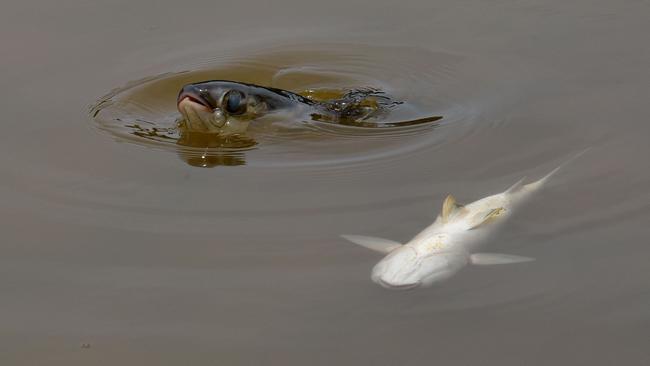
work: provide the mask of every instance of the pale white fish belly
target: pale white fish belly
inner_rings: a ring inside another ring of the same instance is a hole
[[[401,246],[390,240],[364,237],[363,241],[356,240],[354,236],[348,236],[361,245],[370,248],[379,247],[389,253],[373,269],[371,279],[384,287],[394,289],[410,289],[418,287],[426,287],[446,280],[468,264],[487,266],[527,262],[534,259],[515,255],[478,252],[478,248],[488,242],[488,238],[512,213],[527,198],[544,184],[560,168],[557,168],[536,182],[523,185],[523,179],[517,182],[504,192],[486,197],[466,205],[458,204],[451,194],[444,201],[441,213],[436,220],[407,243]]]

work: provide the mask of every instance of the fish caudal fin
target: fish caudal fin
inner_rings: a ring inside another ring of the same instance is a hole
[[[540,188],[554,175],[561,169],[582,155],[590,149],[588,148],[573,156],[543,177],[536,181],[528,184],[522,187],[528,190],[536,190]],[[518,188],[518,190],[522,188]]]
[[[534,261],[534,258],[512,255],[492,253],[475,253],[470,256],[470,262],[475,265],[494,265],[507,264],[520,263],[525,262]]]
[[[403,245],[398,242],[392,240],[374,237],[355,235],[340,235],[345,239],[351,242],[366,248],[380,253],[387,254]]]
[[[523,177],[506,190],[504,193],[509,194],[519,191],[524,185],[523,184],[524,180],[525,182],[526,177]]]

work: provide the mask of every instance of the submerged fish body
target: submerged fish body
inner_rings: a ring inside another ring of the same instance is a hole
[[[290,91],[251,84],[224,80],[213,80],[185,85],[181,90],[177,98],[177,107],[182,116],[181,127],[186,131],[232,135],[245,133],[250,122],[268,116],[283,113],[283,117],[288,117],[298,120],[310,120],[335,123],[360,127],[392,127],[437,121],[443,117],[436,116],[410,121],[377,124],[371,120],[384,114],[391,108],[402,102],[394,102],[377,90],[369,89],[351,90],[335,99],[322,101],[312,99]]]
[[[409,289],[429,286],[443,281],[451,277],[468,264],[483,265],[492,265],[525,262],[534,259],[520,256],[478,252],[479,248],[484,244],[492,233],[512,215],[513,211],[535,192],[539,190],[560,167],[558,167],[541,179],[533,183],[523,184],[523,179],[512,186],[504,192],[486,197],[466,205],[458,204],[451,194],[444,201],[441,213],[433,223],[405,244],[385,239],[352,235],[342,235],[346,239],[367,248],[387,255],[372,269],[371,279],[376,283],[388,289]]]

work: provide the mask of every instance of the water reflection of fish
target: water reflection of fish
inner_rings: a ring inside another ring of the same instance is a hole
[[[538,181],[524,185],[522,179],[504,192],[486,197],[466,205],[459,205],[451,194],[444,201],[441,213],[432,225],[425,229],[405,245],[391,240],[355,235],[342,235],[346,239],[369,249],[388,255],[373,268],[371,277],[373,281],[388,289],[409,289],[428,286],[446,280],[468,264],[483,265],[492,265],[524,262],[532,260],[532,258],[511,255],[477,252],[478,248],[485,242],[489,234],[509,217],[515,208],[543,186],[551,176],[559,170],[560,166]]]
[[[391,127],[406,126],[437,121],[443,117],[436,116],[407,121],[376,123],[372,119],[384,115],[390,108],[401,103],[393,101],[382,93],[373,89],[364,89],[348,91],[339,98],[321,101],[285,90],[244,83],[222,80],[215,80],[185,85],[177,97],[178,110],[183,116],[182,127],[190,131],[214,133],[225,135],[241,134],[245,132],[250,122],[270,114],[281,113],[291,113],[296,120],[302,120],[306,117],[313,120],[362,127]]]
[[[179,147],[178,153],[180,158],[192,166],[207,168],[219,166],[233,166],[246,165],[245,152],[239,150],[254,146],[255,142],[251,139],[240,135],[224,136],[217,134],[188,131],[183,131],[178,139],[177,144]]]

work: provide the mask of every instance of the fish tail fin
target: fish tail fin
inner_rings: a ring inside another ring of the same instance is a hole
[[[524,187],[523,181],[524,182],[526,178],[527,177],[524,177],[522,178],[511,186],[505,191],[506,194],[510,194],[518,191]]]
[[[536,190],[540,188],[553,176],[561,169],[581,156],[591,148],[587,148],[576,154],[571,157],[540,179],[536,181],[523,186],[524,189],[529,190]]]

